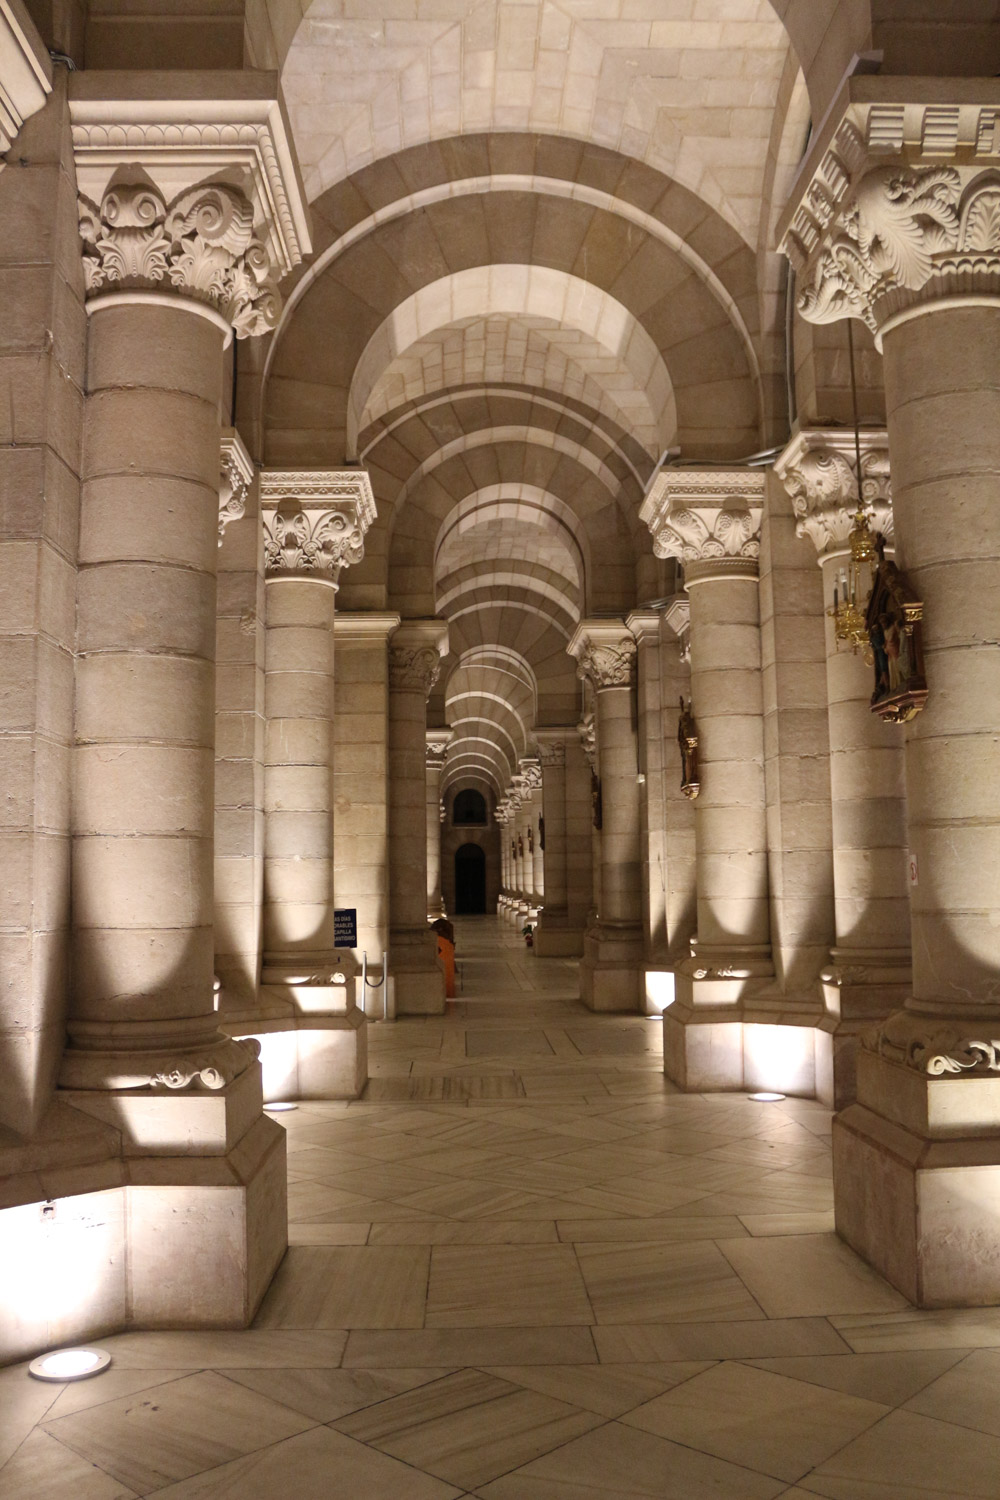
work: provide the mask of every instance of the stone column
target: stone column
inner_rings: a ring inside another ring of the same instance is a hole
[[[901,731],[870,712],[872,668],[837,639],[829,614],[826,626],[835,924],[835,944],[822,977],[826,1007],[833,1019],[833,1092],[837,1109],[852,1101],[855,1093],[855,1055],[858,1034],[905,1003],[911,984],[910,934],[904,753]],[[799,535],[810,537],[818,553],[828,611],[850,556],[849,538],[858,504],[853,435],[843,429],[807,429],[794,437],[774,467],[792,498]],[[894,533],[886,432],[867,430],[862,435],[862,497],[874,528],[892,544]]]
[[[576,740],[575,727],[536,729],[542,777],[542,812],[544,833],[545,901],[535,940],[535,947],[541,956],[576,955],[582,953],[582,925],[571,926],[569,916],[567,848],[567,779],[566,752],[567,740]]]
[[[582,953],[583,936],[593,903],[594,880],[593,867],[593,841],[598,836],[593,831],[592,770],[575,725],[565,738],[565,805],[567,862],[567,920],[569,928],[578,934],[576,952]]]
[[[265,812],[263,1000],[285,1013],[262,1034],[284,1039],[263,1043],[265,1086],[296,1097],[357,1097],[367,1079],[364,1019],[355,1002],[356,962],[352,951],[337,951],[334,940],[333,783],[335,597],[342,569],[364,558],[364,535],[376,512],[367,473],[353,469],[332,471],[265,470],[260,479],[264,524],[266,601],[264,806]]]
[[[596,697],[596,722],[601,808],[601,894],[597,922],[585,936],[583,962],[581,966],[581,997],[591,1010],[603,1011],[637,1010],[641,1008],[642,942],[642,895],[639,838],[640,829],[636,705],[636,640],[622,620],[583,620],[566,649],[577,659],[579,676],[589,680]]]
[[[523,789],[522,808],[526,897],[529,904],[529,920],[537,924],[544,899],[544,857],[541,849],[539,835],[539,818],[541,814],[542,790],[542,772],[539,760],[534,756],[522,758],[519,762],[519,779]]]
[[[913,1301],[923,1307],[1000,1302],[1000,1110],[1000,778],[996,773],[1000,663],[997,647],[997,589],[1000,571],[1000,262],[995,229],[1000,201],[997,85],[970,79],[948,104],[940,80],[853,78],[818,136],[803,167],[804,197],[785,214],[783,247],[798,269],[799,311],[812,322],[859,316],[874,330],[884,356],[897,560],[922,604],[927,706],[905,728],[913,984],[907,1004],[863,1040],[858,1052],[858,1100],[833,1122],[837,1230]]]
[[[432,921],[445,914],[442,892],[441,842],[441,778],[447,758],[448,747],[453,735],[451,729],[428,729],[426,733],[426,850],[427,872],[427,918]]]
[[[377,982],[389,938],[388,777],[388,640],[399,623],[398,614],[377,612],[344,612],[338,608],[334,622],[336,666],[334,723],[334,906],[357,909],[358,945],[353,954],[357,966],[366,953],[369,973]],[[378,1017],[383,1013],[384,993],[380,988],[356,999]]]
[[[773,971],[770,957],[760,636],[757,581],[761,508],[765,480],[762,472],[664,469],[657,476],[640,513],[650,527],[657,555],[682,560],[690,606],[692,708],[699,731],[700,792],[696,804],[697,870],[697,934],[691,944],[691,956],[677,975],[675,1004],[664,1013],[664,1068],[670,1078],[688,1090],[744,1087],[744,1015],[749,1000]]]
[[[407,620],[397,629],[389,648],[390,893],[390,972],[395,982],[397,1014],[442,1014],[445,1008],[444,975],[436,956],[436,938],[427,925],[426,704],[440,670],[440,659],[447,651],[447,625],[437,620]]]
[[[281,306],[274,283],[309,249],[303,208],[274,99],[227,100],[227,129],[220,132],[215,100],[109,99],[104,92],[132,75],[81,75],[70,91],[84,265],[90,317],[78,595],[73,889],[74,959],[67,1046],[60,1075],[64,1100],[118,1129],[127,1165],[121,1219],[128,1278],[122,1307],[100,1306],[98,1325],[231,1326],[249,1321],[286,1244],[284,1133],[262,1115],[257,1047],[222,1034],[214,1011],[212,918],[216,588],[223,357],[229,339],[272,329]],[[161,139],[172,118],[182,127],[165,172]]]
[[[662,703],[662,727],[664,835],[664,864],[666,951],[670,969],[675,969],[690,956],[690,942],[696,930],[697,910],[696,801],[684,793],[678,730],[681,697],[688,703],[691,697],[690,606],[686,593],[672,596],[663,612],[660,648],[660,679]]]

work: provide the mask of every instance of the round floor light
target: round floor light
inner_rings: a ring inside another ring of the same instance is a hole
[[[93,1347],[78,1347],[55,1351],[37,1358],[29,1364],[29,1374],[39,1380],[57,1382],[69,1382],[89,1378],[104,1372],[111,1365],[111,1356],[107,1351]]]
[[[780,1102],[786,1098],[786,1094],[775,1092],[759,1092],[750,1095],[749,1098],[752,1102]]]
[[[296,1110],[298,1105],[292,1102],[274,1102],[264,1104],[265,1111],[270,1112],[286,1112]]]

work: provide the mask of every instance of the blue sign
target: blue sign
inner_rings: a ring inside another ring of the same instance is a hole
[[[334,914],[334,948],[355,948],[357,944],[357,909],[335,909]]]

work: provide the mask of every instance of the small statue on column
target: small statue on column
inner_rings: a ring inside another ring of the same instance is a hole
[[[690,702],[686,705],[682,694],[679,700],[680,708],[677,735],[681,758],[682,775],[681,780],[681,789],[685,796],[693,800],[699,795],[700,789],[698,758],[698,733],[697,726],[690,708]]]

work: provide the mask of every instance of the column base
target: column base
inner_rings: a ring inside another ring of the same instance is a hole
[[[31,1142],[0,1153],[7,1208],[0,1212],[0,1259],[6,1270],[0,1290],[0,1363],[29,1357],[46,1349],[126,1330],[168,1328],[243,1328],[250,1324],[287,1246],[286,1137],[282,1127],[260,1115],[235,1146],[223,1155],[159,1157],[132,1155],[125,1160],[108,1131],[84,1164],[65,1166],[66,1138],[58,1140],[58,1155],[47,1170],[45,1141]],[[57,1099],[54,1113],[74,1122],[73,1139],[101,1129]],[[182,1109],[187,1096],[175,1095],[169,1103]]]
[[[859,1034],[901,1009],[912,990],[911,956],[908,949],[861,949],[833,948],[829,964],[821,973],[821,983],[825,1009],[835,1022],[831,1037],[831,1066],[830,1099],[835,1110],[844,1109],[856,1099],[856,1060]]]
[[[567,917],[542,911],[534,935],[534,947],[539,956],[550,957],[577,957],[583,954],[583,932],[581,928],[569,926]]]
[[[367,1024],[365,1016],[356,1007],[341,1015],[305,1014],[282,1020],[225,1020],[225,1027],[234,1036],[251,1038],[259,1044],[264,1100],[269,1103],[287,1100],[337,1100],[360,1098],[368,1081]]]
[[[445,1013],[445,975],[436,958],[436,935],[426,928],[413,932],[394,932],[390,934],[389,962],[390,974],[394,981],[396,1015],[440,1015]]]
[[[797,1010],[774,995],[765,999],[768,981],[756,980],[756,994],[748,980],[742,1003],[725,1005],[692,1004],[692,992],[698,996],[688,974],[676,974],[677,1000],[663,1012],[664,1075],[686,1092],[765,1091],[803,1097],[818,1097],[829,1103],[832,1065],[829,1026],[810,1009]]]
[[[644,998],[642,929],[637,925],[619,926],[599,922],[585,933],[583,941],[583,957],[580,967],[580,998],[590,1010],[603,1013],[642,1011]]]

